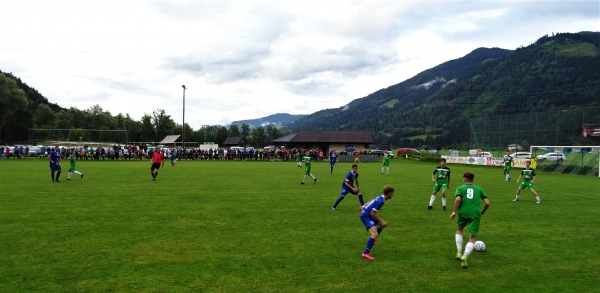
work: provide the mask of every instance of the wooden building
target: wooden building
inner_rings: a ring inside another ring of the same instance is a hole
[[[316,149],[323,150],[326,154],[333,150],[340,152],[352,148],[358,151],[366,150],[373,142],[370,134],[366,131],[341,131],[319,130],[311,130],[309,131],[300,131],[272,140],[273,144],[277,146],[283,146],[287,148],[293,148]]]

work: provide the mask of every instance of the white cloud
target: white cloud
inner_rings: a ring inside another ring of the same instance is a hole
[[[226,124],[234,120],[252,119],[276,113],[307,114],[326,108],[339,108],[353,100],[402,81],[439,64],[465,55],[478,47],[498,47],[510,49],[528,45],[547,33],[595,30],[600,26],[598,1],[427,1],[359,0],[301,1],[253,0],[249,1],[177,0],[84,1],[68,0],[43,1],[20,0],[3,3],[0,17],[7,26],[0,44],[0,70],[13,73],[55,103],[67,108],[73,106],[83,110],[97,104],[114,114],[127,113],[136,120],[156,109],[164,109],[177,123],[181,123],[183,111],[182,84],[186,84],[186,122],[195,128],[208,124]]]
[[[444,85],[447,84],[447,80],[445,78],[441,77],[435,77],[434,79],[416,86],[413,86],[412,89],[423,89],[428,90],[434,85],[437,83],[443,83]]]

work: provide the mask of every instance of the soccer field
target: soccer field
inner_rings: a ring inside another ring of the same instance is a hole
[[[342,181],[352,164],[339,162],[330,176],[328,162],[316,162],[311,169],[319,182],[300,185],[305,170],[289,162],[183,161],[172,168],[167,161],[155,182],[150,178],[150,161],[78,161],[78,167],[86,176],[66,181],[68,163],[63,161],[61,183],[52,184],[46,159],[0,160],[1,196],[0,213],[0,292],[313,292],[317,291],[356,292],[590,292],[599,290],[600,243],[600,178],[539,172],[535,185],[543,203],[537,206],[529,190],[522,191],[520,202],[513,202],[519,169],[513,170],[511,183],[504,182],[501,168],[449,165],[452,172],[447,212],[442,211],[439,193],[432,211],[426,208],[432,191],[431,174],[437,164],[391,160],[391,175],[381,175],[381,163],[359,163],[359,182],[366,201],[380,194],[384,185],[392,185],[396,190],[394,198],[387,202],[379,214],[389,222],[372,251],[374,262],[360,258],[369,235],[358,218],[358,199],[350,193],[334,213],[330,208],[340,193]],[[491,200],[491,207],[482,218],[479,236],[487,245],[487,252],[474,252],[469,258],[469,269],[463,269],[454,257],[456,250],[454,239],[456,222],[449,219],[455,188],[462,183],[462,173],[468,170],[475,172],[475,183],[483,187]]]

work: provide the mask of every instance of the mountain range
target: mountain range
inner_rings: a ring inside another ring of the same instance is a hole
[[[295,115],[284,113],[273,114],[265,117],[255,119],[234,121],[230,124],[236,125],[240,127],[244,124],[247,124],[253,127],[264,127],[269,125],[273,125],[277,127],[281,127],[285,125],[289,124],[307,115]]]
[[[283,125],[284,130],[296,131],[305,129],[350,130],[369,130],[377,144],[412,146],[420,146],[424,144],[448,146],[464,143],[468,140],[470,119],[477,117],[493,117],[583,107],[600,106],[600,32],[581,32],[577,33],[565,33],[542,37],[529,46],[511,50],[496,48],[478,48],[463,57],[449,61],[422,72],[407,80],[375,92],[334,109],[321,110]],[[600,115],[596,112],[596,117],[587,114],[589,121],[600,122]],[[580,121],[571,127],[577,132],[582,131]],[[566,132],[565,137],[574,135]],[[554,143],[557,139],[545,143]]]

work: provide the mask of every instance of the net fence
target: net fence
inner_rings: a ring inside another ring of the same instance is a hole
[[[535,169],[548,172],[553,172],[569,174],[600,176],[599,164],[600,156],[600,146],[591,146],[587,147],[575,146],[531,146],[529,150],[533,159],[532,165]]]
[[[532,145],[590,145],[594,144],[582,136],[582,128],[584,124],[600,123],[600,106],[586,107],[520,114],[479,117],[470,119],[469,143],[472,148],[499,150],[507,149],[508,145],[519,146],[523,149],[527,149]]]
[[[120,143],[125,143],[128,141],[127,130],[109,130],[87,129],[29,129],[29,142],[34,143],[51,140],[56,141],[69,141],[73,142],[84,141],[105,142]]]

